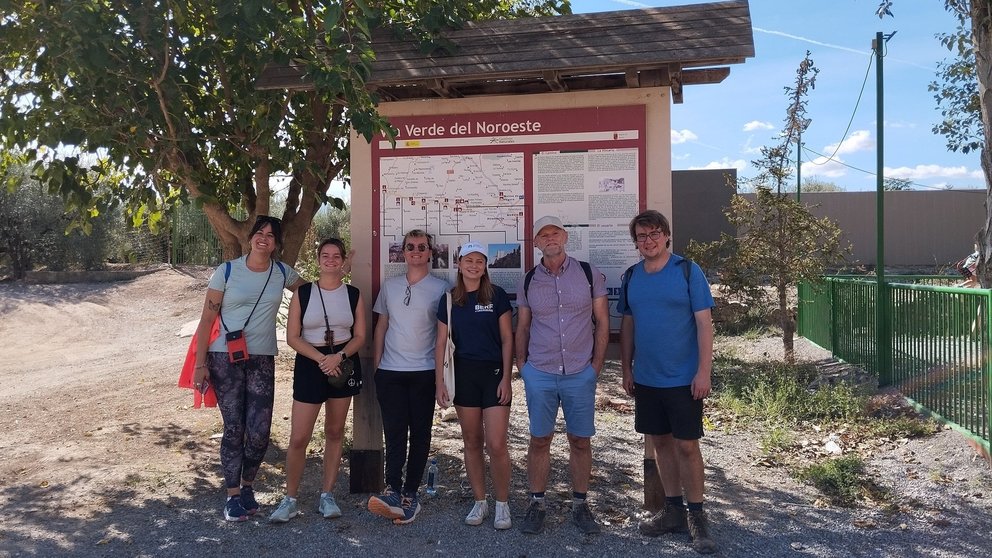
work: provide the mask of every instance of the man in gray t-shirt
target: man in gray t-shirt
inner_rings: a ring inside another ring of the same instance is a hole
[[[412,522],[421,508],[417,494],[429,452],[435,400],[435,364],[436,314],[438,302],[449,287],[448,283],[429,274],[433,248],[432,236],[421,230],[413,230],[405,235],[402,248],[407,268],[405,275],[385,279],[372,310],[378,315],[374,330],[373,347],[374,380],[381,411],[385,441],[386,488],[383,494],[371,497],[368,502],[369,510],[401,524]],[[405,481],[402,473],[406,465]]]

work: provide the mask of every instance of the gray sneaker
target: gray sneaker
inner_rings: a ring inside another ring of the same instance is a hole
[[[585,501],[575,501],[572,507],[572,521],[579,529],[584,534],[597,534],[601,532],[601,528],[595,519],[588,505]]]
[[[687,519],[685,506],[666,505],[663,509],[653,516],[639,524],[639,529],[640,533],[647,536],[656,537],[663,534],[687,530]]]
[[[297,502],[295,498],[289,497],[287,494],[283,499],[278,507],[270,516],[268,521],[271,523],[284,523],[288,521],[299,514]]]
[[[325,518],[338,518],[342,516],[341,508],[337,504],[335,499],[332,493],[321,493],[319,501],[318,512]]]
[[[521,532],[527,534],[538,534],[543,531],[546,515],[546,510],[545,505],[542,499],[536,499],[532,498],[521,527]]]
[[[701,510],[697,511],[688,511],[688,527],[692,543],[693,549],[699,553],[706,554],[715,553],[718,547],[715,542],[710,538],[708,526],[708,520],[705,511]]]

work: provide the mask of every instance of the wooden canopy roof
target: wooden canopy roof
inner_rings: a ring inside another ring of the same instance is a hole
[[[469,22],[461,29],[445,32],[444,37],[455,45],[454,53],[438,56],[421,53],[415,40],[395,38],[390,32],[381,29],[372,35],[376,57],[368,84],[384,101],[609,89],[671,86],[674,103],[682,103],[682,85],[719,83],[729,75],[727,64],[738,64],[755,55],[748,0],[737,0],[702,4],[547,17]],[[255,84],[258,89],[306,89],[313,86],[300,66],[268,66]]]

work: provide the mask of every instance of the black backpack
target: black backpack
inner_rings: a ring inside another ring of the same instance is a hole
[[[624,308],[629,309],[628,292],[628,286],[633,273],[634,269],[637,264],[631,266],[624,272],[621,285],[623,293]],[[690,295],[691,297],[691,285],[690,280],[692,265],[692,261],[687,258],[684,258],[678,262],[677,265],[685,264],[683,267],[683,272]]]
[[[590,297],[594,299],[593,280],[591,267],[589,263],[585,261],[578,261],[586,277],[589,284],[590,293]],[[528,271],[524,279],[524,295],[528,297],[529,291],[529,286],[536,270],[536,266]]]
[[[301,309],[300,316],[301,328],[303,318],[312,293],[313,282],[299,286],[297,290],[300,300],[300,305]],[[347,288],[350,306],[354,323],[354,320],[360,292],[358,288],[349,284],[345,284]],[[352,336],[354,327],[352,326],[351,330]]]

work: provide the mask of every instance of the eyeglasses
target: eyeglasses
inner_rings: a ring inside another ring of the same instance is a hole
[[[649,238],[656,241],[659,240],[664,233],[659,230],[655,230],[645,234],[646,233],[636,234],[635,239],[636,243],[643,243]]]
[[[420,252],[424,252],[428,250],[428,244],[419,244],[415,245],[411,243],[407,243],[405,246],[406,251],[410,251],[411,252],[415,250]]]
[[[409,306],[411,298],[412,293],[410,285],[407,285],[406,288],[404,301],[403,302],[405,306]]]

